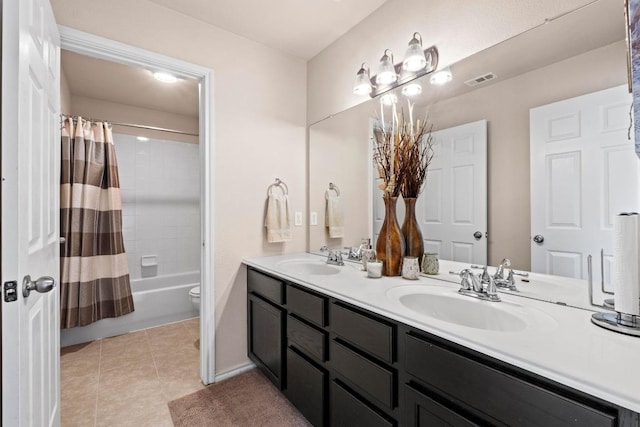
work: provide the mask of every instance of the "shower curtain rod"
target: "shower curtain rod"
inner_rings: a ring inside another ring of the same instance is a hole
[[[196,134],[178,130],[166,128],[144,125],[130,123],[126,123],[114,122],[108,120],[104,120],[87,117],[84,119],[94,122],[106,122],[112,125],[116,126],[120,126],[157,131],[170,133],[191,136],[199,136],[199,134]],[[77,117],[74,117],[69,115],[61,114],[61,118],[71,118],[75,121],[77,121]]]

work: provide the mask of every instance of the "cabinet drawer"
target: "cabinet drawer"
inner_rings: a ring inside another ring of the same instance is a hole
[[[307,320],[321,327],[325,326],[326,322],[326,299],[322,297],[292,286],[287,286],[287,306],[290,311]]]
[[[359,313],[341,305],[335,303],[331,305],[330,319],[330,323],[332,331],[347,341],[388,363],[393,363],[395,358],[395,329],[392,325],[365,315]]]
[[[248,346],[249,356],[261,369],[265,374],[278,388],[282,388],[283,383],[284,363],[283,355],[284,351],[284,329],[285,311],[265,301],[254,295],[249,295],[248,302]]]
[[[284,286],[283,282],[259,272],[249,267],[247,274],[247,279],[248,291],[259,295],[275,303],[280,305],[284,304]]]
[[[314,427],[324,427],[325,411],[326,385],[328,381],[327,373],[305,359],[295,351],[289,348],[287,351],[287,367],[288,373],[287,388],[285,393],[287,397],[292,403]]]
[[[332,340],[330,346],[330,356],[331,366],[341,375],[360,390],[366,395],[393,409],[395,402],[395,374],[390,370],[366,358],[336,341]]]
[[[503,425],[534,426],[568,426],[583,425],[612,427],[616,425],[616,416],[603,412],[531,383],[475,361],[438,345],[413,335],[406,334],[406,370],[428,386],[436,389],[470,406],[475,410],[503,423]]]
[[[368,406],[336,382],[332,382],[330,392],[331,396],[330,400],[331,404],[331,426],[340,427],[391,427],[395,426],[395,422],[389,420]]]
[[[287,335],[289,344],[294,346],[311,356],[316,358],[322,362],[326,361],[326,333],[306,324],[302,321],[289,315],[287,321]]]
[[[404,415],[404,419],[407,426],[416,427],[444,426],[459,427],[472,427],[478,425],[463,417],[459,414],[442,405],[409,385],[405,385],[404,389],[405,393]]]

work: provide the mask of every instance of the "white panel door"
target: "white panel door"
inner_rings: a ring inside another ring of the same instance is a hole
[[[598,281],[602,267],[607,285],[610,281],[613,242],[612,237],[613,217],[620,212],[640,210],[640,161],[634,154],[633,130],[629,132],[632,97],[625,85],[535,108],[530,110],[531,155],[531,237],[540,236],[545,240],[539,243],[532,241],[532,271],[582,279],[587,275],[587,255],[593,255],[594,278]],[[600,249],[604,250],[604,267],[600,263]]]
[[[485,236],[487,229],[487,122],[483,120],[433,132],[434,156],[428,172],[425,190],[418,200],[416,208],[416,215],[422,231],[426,252],[437,252],[442,259],[471,263],[487,264],[487,241]]]
[[[59,143],[59,37],[49,0],[3,1],[2,6],[3,36],[2,91],[2,283],[17,282],[17,301],[6,302],[7,291],[3,292],[2,307],[2,419],[5,426],[54,426],[60,424],[59,343],[59,287],[42,286],[27,297],[22,294],[23,279],[29,274],[33,280],[50,275],[57,283],[59,275]]]

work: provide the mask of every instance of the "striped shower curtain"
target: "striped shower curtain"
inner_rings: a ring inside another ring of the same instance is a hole
[[[65,239],[61,247],[61,329],[87,325],[101,319],[120,316],[134,311],[130,281],[122,234],[122,217],[118,170],[112,136],[111,126],[107,123],[93,122],[78,118],[65,117],[62,134],[60,205],[61,236]]]

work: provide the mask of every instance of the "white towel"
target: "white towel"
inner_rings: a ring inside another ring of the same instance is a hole
[[[270,243],[284,242],[292,240],[289,204],[287,195],[269,194],[268,199],[265,221],[265,226],[267,229],[267,241]]]
[[[326,203],[325,224],[328,229],[329,238],[342,238],[344,234],[344,218],[341,197],[332,191],[327,190],[325,193]]]

